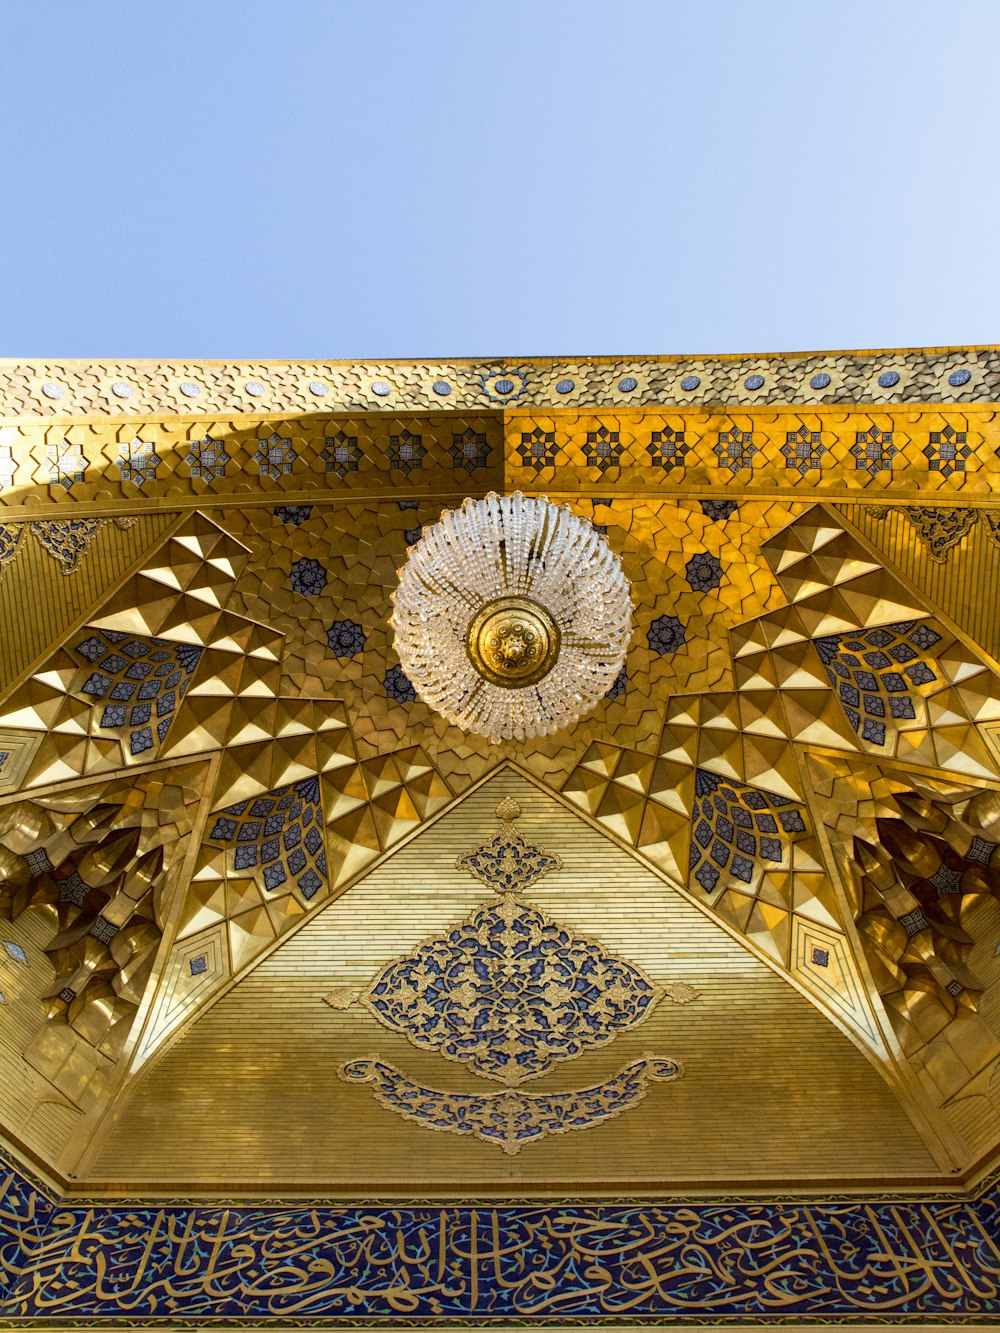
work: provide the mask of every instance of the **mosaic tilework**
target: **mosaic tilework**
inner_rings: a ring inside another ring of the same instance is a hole
[[[856,441],[851,450],[857,470],[866,471],[873,476],[881,471],[892,471],[893,460],[900,451],[893,441],[893,432],[885,430],[873,425],[866,430],[856,432]]]
[[[690,449],[685,439],[685,430],[668,426],[660,430],[651,431],[650,442],[645,446],[653,467],[668,472],[674,469],[683,469]]]
[[[875,744],[863,737],[863,691],[859,691],[859,726],[856,731],[817,651],[817,640],[856,642],[872,633],[878,641],[864,650],[884,654],[870,665],[857,658],[862,671],[899,673],[905,681],[914,716],[891,718],[890,691],[885,687],[885,748],[915,762],[988,778],[998,772],[989,728],[997,727],[1000,681],[938,624],[928,624],[905,590],[827,513],[810,509],[764,545],[788,604],[730,631],[736,689],[669,698],[659,739],[630,748],[600,740],[591,745],[563,786],[565,796],[691,891],[766,956],[794,972],[816,998],[878,1046],[877,1024],[845,938],[846,908],[824,870],[822,854],[802,812],[806,800],[791,747],[813,743],[852,752]],[[755,860],[738,848],[731,801],[718,813],[726,838],[718,838],[706,818],[702,841],[693,840],[684,813],[723,788],[735,795],[743,784],[777,796],[795,821],[795,830],[783,830],[772,808],[781,855],[770,861],[758,830],[742,830],[755,843]],[[920,680],[912,681],[902,673],[920,662]],[[898,663],[884,652],[888,644],[908,659]],[[851,634],[842,627],[852,621],[860,627]],[[709,854],[718,842],[717,862]],[[933,666],[922,661],[932,651]]]
[[[48,467],[48,480],[50,484],[62,486],[67,491],[76,483],[82,482],[88,465],[80,446],[64,439],[49,444],[46,449],[46,463]]]
[[[8,1296],[14,1275],[23,1271],[29,1260],[26,1254],[37,1249],[51,1217],[53,1202],[40,1187],[39,1183],[30,1178],[5,1158],[0,1158],[0,1302]]]
[[[327,630],[327,646],[334,655],[340,658],[354,658],[364,651],[366,639],[363,627],[355,621],[348,619],[334,621]]]
[[[626,694],[628,686],[628,672],[627,667],[623,666],[609,689],[606,693],[605,698],[609,702],[619,698]]]
[[[138,521],[134,516],[123,516],[112,519],[92,519],[33,522],[27,525],[30,533],[46,553],[58,562],[64,575],[76,572],[95,534],[110,522],[121,528],[130,527]]]
[[[810,430],[803,424],[795,431],[786,432],[786,442],[780,449],[786,460],[786,467],[793,468],[802,473],[812,470],[817,470],[821,467],[823,455],[827,452],[826,447],[822,442],[822,431]]]
[[[928,655],[943,637],[925,623],[909,621],[876,627],[861,634],[844,634],[824,637],[813,641],[853,729],[867,742],[880,746],[886,744],[886,729],[893,719],[915,720],[916,712],[910,690],[937,682],[938,676]]]
[[[119,445],[119,452],[115,464],[120,473],[122,482],[130,482],[137,488],[141,488],[148,482],[155,480],[160,461],[157,455],[154,443],[142,440],[137,436],[128,442],[122,441]]]
[[[996,678],[984,662],[937,621],[928,621],[926,607],[883,566],[880,557],[849,535],[829,512],[809,510],[764,549],[789,600],[789,608],[736,631],[733,639],[737,678],[742,689],[779,689],[789,735],[804,743],[863,749],[870,745],[918,764],[928,764],[990,781],[998,774],[994,743],[988,739],[1000,718]],[[810,662],[796,645],[810,640]],[[837,694],[831,688],[830,671],[837,677]],[[848,642],[862,645],[861,652],[845,648]],[[840,661],[841,648],[853,661]]]
[[[707,514],[699,502],[683,507],[672,506],[654,521],[639,508],[629,504],[628,513],[612,497],[611,503],[601,506],[601,519],[606,520],[614,541],[616,535],[625,543],[622,535],[635,528],[636,535],[643,532],[643,541],[647,541],[652,532],[652,549],[659,549],[660,533],[663,533],[663,551],[667,554],[657,570],[655,579],[662,580],[664,564],[669,570],[667,578],[677,584],[664,597],[663,602],[683,609],[683,623],[685,631],[685,640],[675,652],[661,655],[653,650],[648,638],[648,630],[657,616],[651,616],[648,597],[640,596],[640,617],[652,617],[640,625],[636,651],[640,656],[633,657],[631,669],[647,673],[652,660],[669,663],[691,652],[689,641],[696,641],[695,632],[689,630],[697,621],[695,613],[699,608],[718,607],[711,613],[724,618],[717,621],[715,632],[725,633],[725,625],[733,624],[753,606],[752,597],[766,597],[773,584],[765,584],[761,576],[761,567],[755,567],[747,562],[747,554],[733,550],[737,534],[741,544],[748,540],[748,533],[760,528],[761,514],[761,508],[745,501],[736,509],[718,518]],[[379,644],[384,644],[384,629],[380,629],[382,610],[374,616],[372,610],[381,594],[377,586],[374,590],[368,580],[352,581],[359,587],[364,587],[366,596],[373,600],[365,608],[349,600],[343,605],[343,587],[352,583],[343,576],[349,567],[343,556],[345,531],[354,528],[361,540],[367,541],[371,527],[352,515],[346,515],[337,522],[336,542],[338,554],[329,562],[326,556],[321,556],[321,568],[328,569],[336,580],[337,607],[350,610],[350,616],[340,615],[337,619],[350,621],[365,631],[365,642],[356,664],[354,659],[338,659],[329,649],[328,634],[333,622],[330,615],[327,588],[323,588],[315,598],[303,597],[303,603],[315,600],[316,610],[308,612],[308,624],[315,629],[317,643],[321,644],[321,654],[334,664],[337,673],[358,668],[372,674],[384,697],[386,692],[380,682],[386,672],[384,650],[380,661]],[[611,783],[616,799],[601,797],[599,803],[601,820],[609,820],[616,829],[631,830],[636,817],[632,810],[640,810],[640,836],[645,848],[653,848],[663,841],[676,840],[675,830],[663,833],[673,816],[668,806],[644,796],[642,789],[636,793],[635,786],[628,787],[623,766]],[[275,533],[281,531],[281,538],[275,552],[295,551],[295,543],[301,539],[303,552],[313,548],[316,538],[314,529],[320,526],[312,523],[290,524],[266,512],[251,518],[262,520],[269,524],[267,540],[269,544],[275,543]],[[337,829],[337,856],[342,858],[341,865],[359,866],[360,847],[367,854],[377,854],[383,845],[375,830],[358,838],[355,832],[348,832],[347,823],[342,828]],[[353,796],[352,782],[359,782],[363,787],[368,780],[357,769],[345,770],[342,778],[337,778],[336,784],[342,794],[340,798],[360,801],[355,807],[360,814],[344,814],[343,821],[353,820],[359,829],[364,818],[374,818],[370,814],[372,807],[366,791],[359,797]],[[787,585],[793,601],[802,601],[798,589],[808,587],[810,579],[815,579],[815,572],[810,566],[808,573],[803,568],[796,572],[796,563],[788,559],[787,551],[792,548],[786,543],[780,577]],[[398,541],[401,552],[405,538],[405,529],[415,521],[409,512],[399,512],[399,532],[389,524],[393,531],[388,533],[379,557],[387,569],[385,576],[388,585],[398,557],[388,555],[393,552],[392,541]],[[736,661],[736,669],[741,681],[741,688],[745,685],[742,702],[732,705],[739,717],[743,702],[749,702],[751,677],[743,670],[751,665],[752,653],[747,653],[748,640],[742,639]],[[640,786],[649,781],[645,774],[658,763],[654,753],[651,760],[627,760],[632,766],[632,783]],[[352,706],[356,713],[358,730],[365,731],[364,711],[372,708],[372,694],[361,693],[351,697],[356,701]],[[793,950],[796,946],[783,941],[780,930],[771,929],[768,939],[776,942],[775,947],[782,957],[797,956]],[[793,866],[798,893],[808,874],[820,876],[819,866],[809,867],[803,863]],[[649,697],[649,690],[643,688],[634,702],[628,702],[629,691],[625,700],[615,700],[615,707],[621,709],[643,709],[643,700]],[[818,938],[812,948],[828,954],[828,961],[822,970],[828,974],[836,963],[832,946]],[[688,566],[699,553],[712,557],[711,566],[707,579],[700,574],[700,563],[689,573]],[[394,825],[398,821],[401,826],[414,826],[403,818],[405,800],[401,795],[392,797],[396,811],[391,817]],[[856,557],[838,556],[836,548],[823,557],[829,565],[834,557],[843,561],[843,568],[857,570]],[[708,766],[708,772],[718,772],[712,765],[719,765],[724,756],[721,748],[715,757],[704,758],[699,753],[699,766]],[[816,652],[808,642],[810,635],[803,635],[800,642],[808,645],[796,657],[796,670],[803,671],[803,653]],[[712,725],[705,713],[695,727],[695,733],[700,727],[702,736],[713,736]],[[667,796],[669,786],[667,778],[654,777],[650,786]],[[678,531],[685,531],[683,549],[673,557],[668,553],[669,543],[676,547]],[[342,693],[351,685],[352,677],[341,680],[340,676],[332,676],[330,680],[337,681],[337,692]],[[540,753],[541,769],[550,764],[549,772],[556,768],[548,754]],[[258,561],[255,556],[256,572],[264,573],[268,567],[268,556]],[[639,589],[643,583],[643,571],[629,571]],[[381,714],[385,721],[379,723],[388,727],[383,734],[388,735],[392,727],[389,712]],[[790,540],[792,545],[801,540],[802,527],[795,529]],[[793,941],[795,939],[796,921],[801,920],[800,914],[795,912],[791,924]],[[745,745],[740,762],[745,765],[752,752]],[[765,790],[777,790],[765,782],[762,774],[755,774]],[[294,673],[295,654],[301,648],[293,647],[289,664]],[[714,587],[716,566],[722,573],[720,583]],[[752,748],[763,754],[763,741],[756,741]],[[400,709],[417,708],[416,704],[395,705],[395,701],[388,700]],[[749,905],[749,916],[760,912],[752,901]],[[411,716],[422,719],[415,725],[427,726],[420,713],[416,712]],[[762,934],[759,941],[761,950],[769,947]],[[680,725],[673,717],[670,726],[676,732]],[[767,536],[767,529],[761,529],[757,541]],[[819,926],[813,918],[810,928],[815,933]],[[272,782],[263,790],[271,790],[281,782]],[[628,726],[636,726],[632,718],[636,714],[629,714]],[[288,560],[283,567],[288,570],[296,560]],[[276,555],[270,559],[285,561],[285,555]],[[299,556],[295,558],[317,560],[316,556]],[[207,900],[209,880],[205,880],[205,900]],[[261,904],[269,922],[270,918],[266,904]],[[411,720],[401,724],[405,729],[414,724]],[[311,666],[306,674],[313,675],[312,663],[318,659],[311,659]],[[812,961],[813,953],[808,951],[804,958]],[[823,680],[825,692],[829,693],[828,681]],[[224,728],[216,728],[216,734],[224,734]],[[266,613],[270,617],[276,614],[272,608]],[[212,708],[217,709],[220,705],[213,699]],[[768,904],[776,909],[773,915],[777,918],[777,904]],[[725,676],[719,676],[716,680],[723,684]],[[836,917],[832,917],[835,924],[828,929],[836,930]],[[820,914],[821,904],[816,906],[815,912]],[[780,892],[772,886],[767,892]],[[707,582],[708,587],[694,587]],[[732,664],[722,669],[732,671]],[[337,876],[347,871],[337,869]],[[690,745],[686,739],[678,744]],[[673,615],[664,610],[660,615]],[[704,661],[697,670],[704,670]],[[374,627],[369,635],[369,623]],[[683,602],[681,596],[692,600]],[[417,520],[424,516],[417,512]],[[676,568],[666,562],[672,560]],[[833,704],[840,708],[833,696]],[[838,735],[843,742],[843,731]],[[699,746],[708,743],[699,740]],[[639,573],[639,579],[635,579],[635,572]],[[369,737],[376,733],[367,731]],[[365,554],[365,561],[372,558]],[[255,905],[254,912],[261,912]],[[207,712],[199,715],[207,718]],[[405,789],[402,783],[398,791]],[[227,800],[227,804],[233,804],[233,800]],[[656,741],[650,742],[655,749]],[[772,520],[779,525],[781,520]],[[656,785],[663,780],[663,786]],[[273,931],[268,937],[273,938]]]
[[[562,863],[559,857],[528,841],[514,823],[522,811],[514,800],[503,800],[495,811],[501,823],[499,831],[488,840],[458,858],[456,868],[467,870],[484,884],[501,894],[526,892],[541,876],[561,868]]]
[[[335,435],[326,437],[320,456],[327,472],[331,472],[342,478],[350,472],[358,470],[362,454],[358,444],[357,436],[350,436],[339,430]]]
[[[938,431],[930,431],[928,442],[923,451],[928,460],[928,466],[931,471],[939,471],[946,477],[955,472],[961,472],[965,470],[972,451],[964,431],[956,430],[952,425],[947,425]]]
[[[657,1052],[684,1061],[689,1076],[673,1088],[652,1087],[645,1102],[611,1124],[525,1148],[516,1159],[520,1190],[564,1180],[566,1191],[588,1188],[595,1160],[611,1190],[646,1189],[653,1163],[657,1190],[671,1180],[717,1179],[721,1190],[754,1179],[780,1179],[790,1157],[805,1170],[836,1176],[849,1160],[853,1173],[933,1171],[933,1166],[878,1072],[823,1016],[696,908],[555,799],[509,769],[487,780],[286,939],[202,1016],[144,1077],[91,1177],[141,1184],[154,1176],[204,1189],[233,1176],[252,1189],[361,1190],[369,1197],[389,1179],[421,1191],[437,1183],[458,1192],[510,1180],[502,1151],[469,1138],[425,1131],[374,1105],[370,1088],[341,1083],[336,1062],[379,1054],[422,1087],[488,1094],[502,1088],[382,1030],[353,1000],[345,1009],[319,1003],[323,989],[357,990],[369,984],[372,972],[473,910],[487,893],[453,861],[490,829],[497,797],[507,793],[522,803],[524,832],[563,858],[569,871],[547,875],[529,895],[554,917],[643,967],[658,982],[688,982],[700,997],[684,1011],[662,1002],[641,1028],[520,1088],[564,1090],[596,1085],[638,1056]],[[718,1113],[736,1082],[781,1135],[761,1141],[754,1165]],[[183,1104],[185,1132],[162,1145],[149,1139],[173,1088]],[[768,1056],[779,1028],[801,1056],[770,1070]],[[237,1086],[217,1087],[215,1070],[228,1065],[246,1071]],[[316,1135],[315,1105],[340,1133]],[[851,1113],[853,1086],[871,1114],[862,1121]],[[281,1136],[261,1134],[278,1106]],[[356,1124],[352,1152],[343,1153],[343,1133]],[[259,1144],[259,1150],[233,1155],[236,1143]]]
[[[871,553],[836,536],[826,543],[823,517],[812,517],[775,542],[775,532],[792,517],[793,496],[810,498],[835,477],[838,486],[880,491],[914,481],[914,498],[943,497],[932,544],[962,526],[951,498],[996,486],[995,431],[985,411],[979,416],[953,402],[936,412],[898,407],[912,380],[908,367],[878,369],[866,422],[847,412],[839,425],[827,409],[805,412],[745,407],[747,392],[766,404],[775,382],[772,363],[765,359],[733,385],[743,398],[724,404],[725,412],[658,407],[656,422],[641,420],[612,403],[579,408],[582,378],[573,369],[569,391],[552,386],[561,406],[578,404],[574,416],[530,413],[536,364],[484,366],[493,405],[510,414],[507,430],[508,469],[523,434],[549,436],[556,476],[525,465],[526,484],[540,487],[566,477],[589,506],[600,468],[588,445],[620,446],[613,467],[627,473],[632,492],[601,507],[600,523],[628,554],[637,595],[637,633],[626,670],[628,686],[595,717],[595,753],[582,762],[583,747],[562,739],[523,757],[538,776],[559,785],[572,772],[587,813],[673,874],[677,864],[679,796],[696,771],[728,783],[752,784],[794,804],[805,797],[778,751],[805,736],[857,757],[876,742],[853,727],[842,700],[832,691],[816,646],[834,636],[868,634],[888,626],[925,623],[926,613],[905,590],[880,590],[878,570],[863,568]],[[393,789],[391,813],[375,805],[373,790],[385,791],[362,764],[403,752],[415,731],[425,745],[427,780],[469,782],[493,759],[440,727],[397,679],[384,628],[386,595],[409,534],[435,518],[440,499],[424,507],[381,525],[397,496],[423,485],[429,492],[445,475],[456,488],[487,481],[451,451],[470,430],[500,454],[497,421],[430,427],[414,418],[400,419],[398,386],[392,367],[379,367],[373,412],[393,408],[373,427],[366,409],[342,424],[346,440],[358,440],[359,469],[328,474],[322,454],[334,430],[330,421],[230,421],[228,483],[258,487],[261,512],[236,520],[238,531],[254,534],[254,571],[236,585],[202,574],[200,608],[186,592],[184,610],[170,612],[187,623],[210,617],[213,594],[248,613],[238,631],[249,637],[251,619],[281,627],[287,656],[271,642],[269,667],[253,658],[237,706],[223,692],[218,660],[210,664],[219,693],[184,699],[192,723],[173,727],[164,744],[204,753],[252,743],[263,748],[246,757],[260,769],[265,750],[282,754],[277,767],[290,763],[299,742],[282,733],[273,700],[296,697],[344,699],[357,744],[326,789],[337,801],[336,855],[331,851],[331,876],[346,884],[344,865],[358,866],[361,853],[379,855],[386,845],[374,826],[383,816],[388,827],[415,827],[405,781]],[[915,687],[917,701],[897,744],[914,750],[913,763],[951,770],[963,764],[984,781],[996,776],[994,682],[962,643],[934,623],[933,679]],[[70,726],[87,725],[89,740],[104,741],[100,719],[84,722],[58,699],[64,656],[17,703],[50,748],[45,773],[80,777],[91,761],[77,758],[83,741],[70,742]],[[115,460],[135,435],[135,422],[66,425],[56,427],[88,464],[81,479],[52,485],[51,504],[92,502],[100,490],[119,485]],[[753,941],[761,950],[771,947],[787,969],[800,966],[828,976],[838,969],[843,917],[817,894],[806,934],[796,903],[787,945],[773,928]],[[162,501],[189,484],[185,454],[219,424],[202,416],[187,426],[166,420],[154,443],[158,466],[123,493]],[[389,477],[401,484],[388,505],[358,503],[336,519],[336,540],[315,536],[318,520],[290,521],[275,511],[309,509],[317,486],[361,483],[378,486]],[[790,858],[784,888],[770,878],[775,862],[761,874],[770,895],[798,894],[825,870],[803,837],[793,848],[814,860]],[[288,443],[296,457],[279,477],[255,475],[254,454],[273,437]],[[256,366],[234,388],[242,408],[259,414],[272,386],[266,368]],[[404,431],[419,437],[428,454],[408,477],[391,467],[390,450]],[[658,467],[648,447],[666,429],[684,432],[684,469]],[[651,476],[664,486],[683,482],[694,490],[689,500],[661,508],[634,495]],[[620,365],[612,391],[640,402],[650,380],[643,366]],[[769,485],[780,467],[787,505],[721,489],[735,477],[737,486]],[[162,560],[158,595],[148,586],[138,603],[144,616],[157,614],[157,599],[175,600],[177,590],[163,581],[176,569],[174,560]],[[438,367],[426,390],[438,405],[461,401],[460,387],[449,369]],[[315,590],[294,591],[290,571],[301,560],[313,560],[325,575]],[[18,476],[46,466],[41,435],[14,454]],[[190,642],[206,653],[220,651],[210,640],[235,632],[235,618]],[[739,477],[714,448],[723,432],[740,451]],[[218,805],[243,801],[229,791],[239,756],[229,756]],[[187,367],[183,394],[200,412],[206,397]],[[894,447],[890,468],[872,466],[868,444],[886,446]],[[699,380],[690,393],[701,393],[712,377],[701,365],[699,374],[686,367],[682,378]],[[302,779],[280,772],[269,775],[265,792]],[[222,896],[243,891],[230,864]],[[852,453],[862,429],[866,436],[864,468]],[[323,383],[320,370],[302,390],[329,404],[332,394],[313,394],[310,383]],[[368,831],[355,838],[346,821],[371,821]],[[774,557],[773,573],[763,565],[761,542]],[[783,450],[795,436],[796,467]],[[754,920],[763,915],[759,898],[748,908]],[[709,513],[706,504],[734,507],[729,513]],[[164,634],[160,624],[142,630],[146,637]],[[658,632],[672,620],[670,640]],[[270,910],[258,896],[253,911]],[[13,731],[12,708],[2,725]],[[105,628],[128,632],[108,618]],[[357,540],[344,535],[357,522]],[[684,691],[703,690],[694,702]],[[896,743],[886,729],[885,748]],[[206,493],[201,480],[191,494]],[[810,379],[830,373],[816,368]],[[59,749],[59,769],[50,755]]]
[[[651,1058],[634,1062],[618,1074],[596,1086],[569,1092],[530,1093],[509,1088],[499,1093],[472,1093],[441,1092],[418,1085],[388,1063],[375,1059],[352,1060],[341,1067],[340,1075],[345,1081],[370,1084],[378,1103],[427,1129],[472,1136],[513,1156],[523,1147],[552,1135],[590,1129],[631,1109],[645,1097],[647,1081],[668,1082],[682,1077],[683,1069],[675,1060]]]
[[[253,457],[261,475],[276,480],[291,473],[293,464],[297,456],[289,438],[282,437],[275,431],[260,441]]]
[[[400,665],[395,663],[386,673],[383,679],[383,687],[388,698],[396,704],[407,704],[416,701],[417,697],[416,691]]]
[[[761,862],[780,864],[786,859],[789,835],[806,832],[802,810],[783,797],[738,783],[725,781],[718,775],[699,769],[695,775],[695,806],[692,812],[692,840],[690,857],[692,877],[706,893],[713,893],[720,885],[720,877],[726,874],[745,885],[751,885],[759,874]]]
[[[477,431],[470,427],[461,434],[454,434],[449,453],[453,460],[455,468],[463,468],[470,476],[487,465],[492,451],[484,431]]]
[[[397,569],[404,562],[409,530],[437,520],[441,502],[393,501],[387,505],[359,504],[342,509],[324,508],[298,529],[274,520],[266,510],[229,510],[224,525],[252,547],[253,554],[237,586],[233,607],[254,620],[270,620],[285,636],[282,689],[293,692],[301,679],[345,702],[363,756],[395,751],[418,729],[429,757],[448,784],[466,784],[497,761],[490,747],[448,725],[412,695],[412,686],[401,680],[387,624]],[[629,689],[601,707],[614,710],[615,730],[632,743],[659,735],[658,709],[652,700],[702,683],[723,689],[732,672],[725,627],[767,605],[778,594],[773,574],[756,551],[767,534],[789,520],[792,511],[782,505],[748,503],[722,520],[709,517],[698,502],[640,503],[613,499],[593,510],[593,479],[578,510],[589,518],[596,511],[614,549],[621,553],[637,607],[636,632],[626,668]],[[329,579],[317,597],[276,596],[273,591],[299,559],[315,559],[328,573]],[[574,761],[564,736],[529,747],[534,772],[568,771]],[[696,552],[712,558],[723,571],[719,586],[696,592],[687,579],[686,564]],[[345,620],[362,627],[363,651],[347,658],[331,646],[330,627]]]
[[[273,512],[275,517],[287,525],[299,526],[307,520],[312,515],[312,505],[297,505],[295,506],[277,506]]]
[[[290,572],[289,579],[292,590],[298,595],[306,597],[314,597],[323,591],[328,579],[328,571],[317,561],[309,557],[302,557],[293,564]]]
[[[22,541],[28,530],[28,524],[10,524],[0,525],[0,578],[5,573],[8,565],[16,558]]]
[[[525,838],[514,825],[522,812],[516,801],[505,797],[497,806],[500,831],[454,862],[501,896],[381,970],[362,992],[336,990],[325,998],[333,1008],[345,1008],[357,997],[382,1026],[403,1035],[414,1046],[459,1063],[474,1074],[506,1084],[509,1093],[468,1094],[433,1089],[413,1082],[406,1073],[377,1059],[350,1060],[339,1068],[342,1080],[369,1084],[379,1104],[429,1129],[474,1136],[510,1154],[551,1134],[591,1128],[629,1109],[644,1097],[646,1079],[681,1076],[676,1061],[648,1058],[591,1087],[555,1093],[508,1094],[519,1084],[609,1042],[642,1022],[666,993],[675,1003],[689,1003],[698,993],[688,985],[658,986],[635,964],[609,952],[599,941],[574,933],[519,896],[542,877],[561,868],[562,861]]]
[[[718,432],[718,440],[713,449],[721,467],[735,473],[744,468],[751,468],[755,457],[759,451],[759,447],[754,443],[753,432],[731,426]]]
[[[901,511],[915,530],[923,546],[933,560],[943,563],[953,549],[961,544],[964,537],[978,524],[981,516],[988,533],[994,541],[1000,542],[1000,511],[908,505],[902,507]],[[872,506],[871,518],[885,519],[890,512],[890,506]]]
[[[703,513],[713,521],[723,522],[739,511],[737,501],[723,500],[702,500],[699,502]]]
[[[192,477],[211,485],[215,481],[225,476],[227,467],[232,460],[223,443],[206,434],[199,439],[194,439],[189,442],[188,451],[184,458]]]
[[[682,647],[686,639],[684,624],[675,615],[663,615],[654,620],[647,631],[647,641],[651,650],[660,656],[675,652]]]
[[[246,550],[201,516],[192,516],[145,560],[142,572],[132,575],[91,618],[88,630],[49,656],[44,665],[4,701],[1,727],[35,741],[30,766],[22,781],[28,786],[110,771],[137,763],[214,749],[246,728],[246,711],[252,707],[258,727],[273,706],[278,677],[277,634],[220,609],[219,592],[228,588]],[[171,725],[179,709],[186,720],[182,729]],[[189,685],[196,666],[200,675],[194,692]]]
[[[977,510],[906,506],[904,512],[931,557],[939,561],[945,560],[949,551],[957,546],[977,521],[979,517]],[[988,522],[996,517],[987,511],[983,516]]]
[[[388,449],[386,455],[390,469],[397,470],[406,476],[423,466],[423,460],[427,455],[427,449],[423,444],[421,435],[412,433],[404,427],[399,433],[390,435]]]
[[[555,432],[543,430],[540,426],[530,431],[522,431],[520,442],[517,446],[517,451],[524,466],[533,470],[536,474],[555,465],[557,450],[555,443]]]
[[[154,502],[183,497],[211,506],[259,484],[292,507],[328,492],[332,497],[373,488],[439,495],[517,489],[588,494],[596,479],[608,475],[619,489],[673,493],[679,485],[713,496],[732,486],[788,496],[855,491],[883,496],[889,486],[939,507],[949,507],[959,493],[988,503],[1000,478],[1000,422],[994,409],[980,405],[854,406],[848,409],[777,407],[725,411],[687,407],[628,408],[612,413],[515,410],[458,419],[416,415],[325,417],[216,418],[190,426],[182,416],[144,424],[145,442],[110,419],[67,425],[65,436],[53,442],[44,423],[27,418],[3,430],[17,478],[0,490],[0,503],[18,517],[36,517],[23,501],[59,509]],[[943,457],[960,438],[954,463]]]
[[[722,565],[718,557],[705,552],[696,552],[685,564],[685,578],[694,592],[706,592],[718,587],[722,581],[723,573]]]
[[[594,430],[587,432],[583,447],[588,463],[598,469],[602,475],[610,469],[620,466],[624,447],[620,440],[620,433],[615,430],[609,430],[606,426],[600,425]]]
[[[599,943],[577,937],[530,905],[506,899],[500,905],[487,904],[443,937],[424,942],[413,954],[383,969],[363,997],[365,1004],[384,1026],[402,1033],[412,1044],[465,1064],[478,1075],[512,1085],[542,1075],[558,1063],[577,1056],[641,1022],[663,994],[637,967],[608,953]]]
[[[766,486],[770,494],[812,493],[848,489],[882,494],[890,486],[951,502],[958,491],[987,499],[992,489],[987,477],[999,469],[993,410],[924,405],[919,408],[853,406],[843,414],[823,407],[808,411],[788,406],[766,410],[748,406],[743,411],[698,410],[679,404],[670,407],[620,410],[613,414],[513,411],[504,418],[508,485],[537,491],[557,484],[560,490],[585,490],[586,478],[595,476],[597,440],[608,450],[613,434],[621,450],[614,458],[616,485],[638,489],[652,486],[666,494],[680,486],[716,493],[729,487],[752,490]],[[940,465],[937,440],[963,436],[963,469]]]

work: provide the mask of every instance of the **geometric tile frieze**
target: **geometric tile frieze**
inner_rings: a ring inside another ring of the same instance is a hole
[[[276,415],[263,420],[231,415],[200,423],[198,440],[182,417],[143,425],[149,440],[142,468],[121,470],[121,429],[112,421],[75,425],[53,465],[45,424],[25,418],[3,431],[13,470],[9,484],[0,485],[0,506],[15,516],[36,518],[40,502],[50,518],[85,514],[88,506],[113,504],[130,512],[183,497],[204,507],[246,497],[248,475],[259,489],[255,503],[290,495],[332,499],[379,489],[395,494],[476,494],[492,489],[586,493],[611,485],[621,493],[653,490],[664,495],[725,489],[809,499],[863,493],[866,499],[887,500],[887,488],[904,488],[911,510],[942,511],[934,532],[948,531],[947,511],[958,500],[990,509],[1000,472],[1000,424],[991,405],[852,405],[847,408],[746,405],[721,411],[684,404],[569,411],[564,403],[541,412],[513,403],[499,407],[485,403],[467,416],[420,416],[418,406],[388,417],[365,412],[350,416]],[[948,432],[963,438],[963,469],[935,466],[932,439]],[[928,540],[940,544],[959,539],[936,535]],[[802,439],[810,452],[800,457]]]

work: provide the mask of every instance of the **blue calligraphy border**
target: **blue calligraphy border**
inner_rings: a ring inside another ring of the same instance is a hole
[[[767,1322],[1000,1323],[1000,1187],[994,1182],[977,1198],[786,1201],[607,1202],[388,1204],[70,1202],[64,1206],[10,1162],[0,1159],[0,1325],[60,1327],[282,1325],[441,1325],[472,1322],[513,1325]]]

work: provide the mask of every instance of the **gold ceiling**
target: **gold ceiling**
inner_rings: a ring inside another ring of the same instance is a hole
[[[624,1190],[972,1180],[1000,1146],[1000,521],[996,351],[955,350],[797,357],[360,364],[0,363],[0,1123],[9,1141],[69,1189],[513,1190]],[[408,549],[445,508],[492,490],[550,496],[601,528],[633,586],[634,630],[624,669],[601,704],[573,728],[536,741],[495,744],[457,729],[417,698],[392,649],[391,597]]]

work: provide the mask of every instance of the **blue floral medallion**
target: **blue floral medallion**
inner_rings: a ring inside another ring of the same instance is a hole
[[[548,871],[562,867],[560,858],[527,841],[514,824],[521,812],[515,801],[506,799],[498,805],[496,813],[501,822],[501,828],[490,840],[456,860],[456,868],[469,870],[474,876],[499,893],[521,893]]]
[[[560,859],[525,839],[512,823],[521,813],[515,801],[504,799],[496,809],[502,826],[495,836],[455,862],[501,894],[503,901],[484,904],[468,918],[382,970],[361,1000],[383,1025],[406,1036],[414,1045],[468,1065],[477,1074],[511,1085],[542,1075],[554,1065],[612,1040],[619,1032],[644,1021],[664,993],[638,967],[608,952],[599,942],[578,936],[517,896],[545,873],[562,867]]]
[[[416,1046],[466,1064],[479,1075],[511,1085],[545,1074],[556,1064],[610,1041],[621,1031],[644,1021],[661,997],[663,991],[633,965],[607,952],[600,944],[574,935],[570,930],[551,922],[537,909],[508,895],[501,903],[485,905],[439,938],[424,942],[412,954],[385,967],[362,1001],[384,1025],[403,1034]]]

